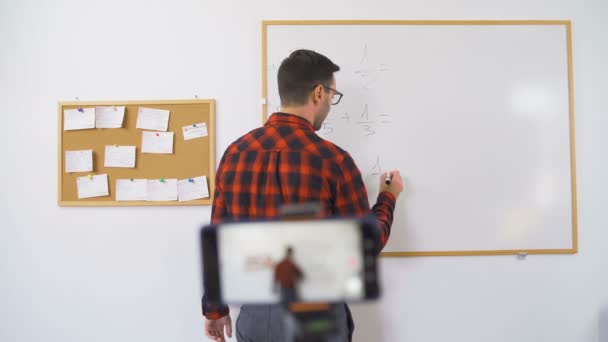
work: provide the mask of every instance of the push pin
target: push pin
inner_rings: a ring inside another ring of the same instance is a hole
[[[188,182],[193,183],[194,183],[194,181],[191,177],[190,179],[189,177]]]
[[[89,174],[88,175],[89,180],[92,180],[92,176],[93,175]]]
[[[156,133],[157,138],[159,135],[160,137],[159,133]]]
[[[165,183],[165,179],[164,178],[160,178],[160,182],[163,183]]]
[[[80,101],[79,97],[77,97],[75,98],[77,102],[78,108],[77,107],[78,112],[83,113],[84,113],[84,111],[82,107],[81,105],[80,107]]]

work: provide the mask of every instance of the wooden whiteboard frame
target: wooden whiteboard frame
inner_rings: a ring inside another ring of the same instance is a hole
[[[58,106],[58,201],[58,205],[64,207],[96,207],[100,206],[104,207],[135,206],[192,206],[211,205],[215,188],[215,164],[216,160],[215,147],[215,99],[192,99],[190,100],[142,100],[114,101],[59,101]],[[181,202],[177,201],[107,201],[109,200],[71,201],[63,200],[63,181],[62,176],[64,159],[63,142],[63,109],[67,106],[112,106],[157,105],[179,105],[182,104],[209,104],[209,119],[207,126],[209,141],[209,164],[210,172],[207,176],[207,181],[209,188],[209,198]]]
[[[268,20],[262,22],[262,114],[263,124],[267,119],[267,37],[267,27],[272,26],[334,25],[468,25],[537,25],[542,26],[551,25],[564,26],[566,34],[569,99],[570,149],[572,209],[572,248],[562,249],[527,249],[505,250],[457,251],[395,252],[383,252],[380,256],[391,257],[436,256],[468,256],[491,255],[515,255],[538,254],[574,254],[578,252],[578,231],[576,167],[575,130],[573,75],[571,20],[565,20]]]

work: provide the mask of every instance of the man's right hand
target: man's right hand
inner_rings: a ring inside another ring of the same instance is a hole
[[[227,315],[215,320],[210,320],[205,318],[205,333],[207,337],[214,341],[219,342],[225,342],[224,332],[228,337],[232,337],[232,324],[231,320],[230,315]]]
[[[387,172],[380,176],[380,191],[387,191],[394,195],[396,199],[404,189],[403,180],[398,169],[393,171]],[[387,177],[391,178],[390,184],[386,184]]]

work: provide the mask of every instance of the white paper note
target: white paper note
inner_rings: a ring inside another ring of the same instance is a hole
[[[178,201],[188,201],[197,199],[208,198],[209,194],[206,175],[198,177],[180,180],[178,182]]]
[[[193,139],[207,136],[208,134],[206,123],[202,122],[204,123],[199,123],[188,126],[184,126],[183,129],[182,127],[183,131],[184,140],[189,140]]]
[[[78,177],[77,184],[78,198],[81,199],[86,198],[108,196],[108,187],[107,174],[102,174],[98,175]]]
[[[147,192],[146,201],[173,201],[177,200],[178,195],[177,184],[177,179],[155,179],[147,181]]]
[[[169,154],[173,154],[173,146],[174,132],[151,132],[143,131],[142,134],[142,153],[150,153]]]
[[[65,173],[74,172],[89,172],[93,170],[93,164],[92,149],[87,150],[65,151]]]
[[[72,130],[91,129],[95,128],[95,107],[85,108],[64,110],[64,130]]]
[[[105,150],[104,167],[114,167],[133,168],[135,167],[136,153],[136,146],[120,146],[106,145]]]
[[[147,196],[147,179],[117,179],[116,184],[116,201],[145,201]]]
[[[125,106],[112,106],[108,107],[95,107],[95,128],[121,128],[123,124],[125,110]]]
[[[138,110],[138,114],[136,128],[153,130],[158,131],[167,131],[170,112],[169,110],[156,109],[140,107]]]

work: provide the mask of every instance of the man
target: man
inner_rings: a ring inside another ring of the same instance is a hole
[[[370,210],[366,189],[359,170],[348,153],[335,145],[319,137],[316,133],[329,113],[330,106],[339,102],[342,95],[337,89],[334,73],[341,69],[325,56],[309,50],[295,50],[283,61],[278,71],[278,84],[281,101],[281,111],[272,115],[264,126],[250,132],[232,143],[227,149],[218,166],[212,212],[212,222],[217,223],[226,220],[247,220],[275,218],[283,205],[312,202],[320,203],[322,216],[363,216],[372,213],[376,216],[379,239],[378,252],[383,248],[389,237],[396,197],[403,191],[403,182],[398,170],[380,177],[380,189],[375,206]],[[251,306],[243,305],[236,326],[237,340],[242,341],[284,341],[284,336],[281,306]],[[227,306],[215,307],[203,299],[203,312],[206,318],[205,325],[206,335],[216,341],[224,341],[224,333],[230,337],[233,331]],[[353,323],[347,308],[344,304],[341,312],[344,324],[348,326],[349,336],[344,336],[344,342],[352,338]],[[387,175],[393,178],[388,186],[385,181]]]
[[[274,280],[275,292],[280,292],[280,296],[282,305],[287,308],[289,304],[298,300],[297,287],[297,283],[303,278],[303,274],[299,267],[295,263],[293,259],[293,249],[290,245],[286,250],[286,256],[275,266],[274,275]]]

